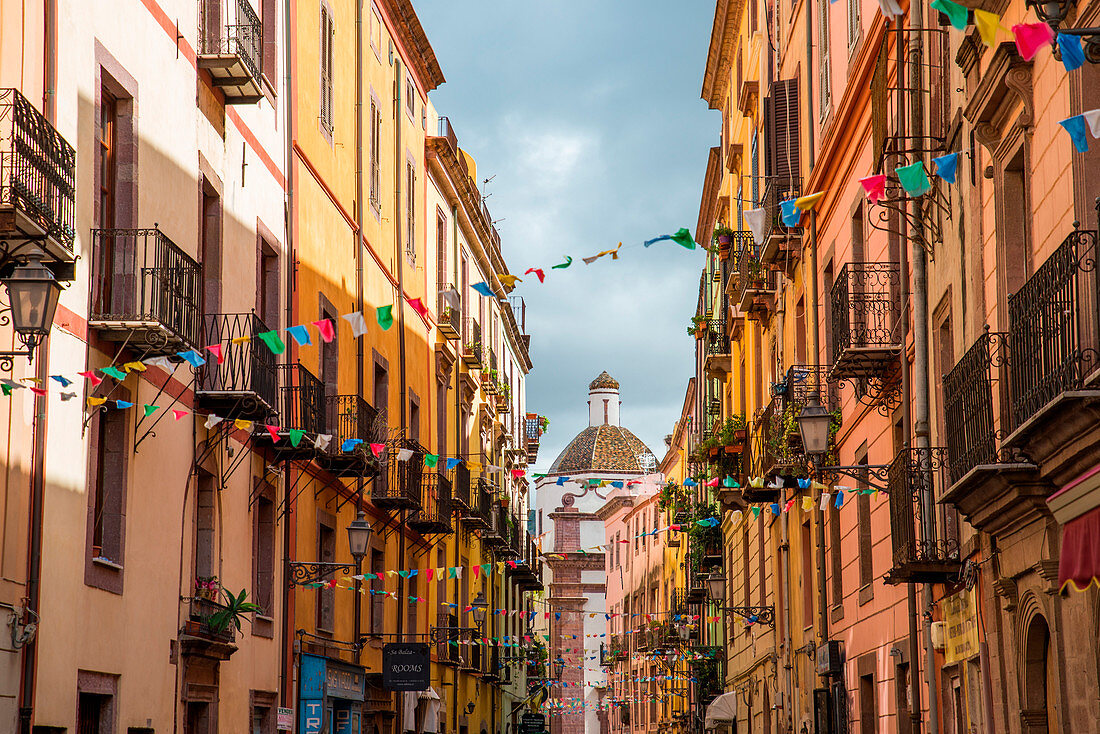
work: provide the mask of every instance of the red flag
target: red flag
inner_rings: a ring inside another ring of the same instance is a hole
[[[370,447],[373,453],[376,458],[380,457],[382,453],[385,449],[385,444],[371,443]]]
[[[420,298],[407,298],[406,300],[413,309],[423,318],[427,319],[427,308]]]
[[[323,341],[327,343],[332,341],[334,337],[334,328],[332,320],[328,319],[322,319],[311,323],[318,328],[319,334]]]
[[[541,283],[544,283],[545,274],[543,269],[533,268],[529,268],[524,274],[528,274],[535,273]]]
[[[273,441],[273,443],[277,443],[280,439],[278,431],[280,427],[272,425],[264,425],[267,431],[271,437]]]
[[[187,416],[190,412],[183,410],[173,409],[172,413],[176,421],[178,421]]]
[[[224,360],[223,348],[220,343],[206,346],[205,349],[211,352],[215,357],[217,364],[222,364]]]
[[[86,372],[79,372],[78,375],[86,378],[92,383],[93,387],[99,385],[103,380],[99,377],[94,374],[94,371],[88,371]]]

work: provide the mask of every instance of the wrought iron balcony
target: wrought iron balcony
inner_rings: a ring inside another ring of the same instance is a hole
[[[453,532],[451,519],[452,509],[452,482],[441,469],[425,469],[424,484],[424,496],[421,508],[409,516],[408,526],[422,534],[448,534]]]
[[[800,194],[800,185],[783,179],[771,179],[766,184],[761,205],[765,211],[765,223],[762,240],[763,244],[760,250],[760,261],[766,265],[775,265],[783,267],[790,267],[797,263],[801,256],[802,240],[802,228],[797,226],[793,227],[786,226],[782,221],[781,201],[797,198]]]
[[[507,541],[506,535],[507,529],[505,518],[505,509],[495,502],[489,507],[489,514],[488,527],[481,532],[480,536],[483,546],[495,549],[502,548]]]
[[[1009,342],[1012,348],[1013,368],[1010,375],[1012,420],[1012,429],[1021,427],[1065,393],[1080,390],[1093,380],[1100,365],[1100,323],[1098,307],[1100,281],[1097,277],[1097,232],[1075,229],[1008,301],[1009,321]]]
[[[424,476],[424,456],[428,451],[416,441],[408,438],[402,438],[390,442],[387,452],[387,464],[375,482],[371,497],[373,504],[381,508],[418,510],[422,507]],[[398,455],[401,450],[408,450],[413,452],[411,457],[404,461],[398,461]]]
[[[270,329],[255,313],[206,314],[201,344],[222,344],[224,348],[224,360],[219,364],[215,359],[208,359],[198,372],[196,396],[199,407],[227,418],[265,419],[274,412],[276,404],[275,356],[257,335]],[[233,343],[234,339],[246,338],[247,342]]]
[[[886,583],[947,583],[957,580],[962,568],[958,539],[948,532],[944,506],[935,504],[942,490],[947,468],[947,451],[943,447],[902,449],[888,468],[888,489],[890,508],[893,565],[885,579]]]
[[[200,348],[200,315],[201,269],[198,263],[158,229],[98,229],[92,231],[92,265],[89,325],[110,341],[123,342],[145,355],[162,355]]]
[[[37,242],[50,258],[65,262],[72,262],[75,230],[75,150],[17,89],[0,89],[0,238],[12,245],[30,241]]]
[[[783,381],[777,384],[783,409],[795,411],[796,416],[806,404],[810,397],[816,394],[819,402],[827,411],[834,411],[840,407],[839,385],[829,379],[829,368],[810,365],[791,365],[786,372]]]
[[[462,461],[456,465],[453,471],[452,494],[452,501],[455,508],[459,511],[460,515],[470,512],[476,502],[471,500],[471,481],[469,469],[466,463]]]
[[[461,358],[469,369],[478,369],[482,367],[484,362],[484,346],[482,342],[482,333],[480,323],[475,318],[466,318],[462,344]]]
[[[273,447],[281,459],[310,459],[318,453],[314,440],[315,435],[327,433],[325,397],[323,383],[301,364],[276,365],[280,394],[278,424],[281,429],[279,442],[273,443]],[[253,433],[263,442],[271,439],[263,425],[256,425]],[[308,435],[301,437],[297,447],[290,440],[289,430],[304,430]]]
[[[191,598],[188,617],[180,631],[179,642],[181,655],[223,660],[227,660],[239,649],[235,643],[235,627],[230,623],[226,628],[215,628],[210,621],[212,616],[225,609],[224,605],[214,600],[195,596]]]
[[[833,365],[829,375],[833,380],[881,378],[897,370],[901,351],[899,326],[900,312],[900,266],[893,262],[854,262],[842,267],[832,287],[830,309],[833,343]]]
[[[746,318],[758,320],[767,316],[773,305],[773,299],[778,287],[778,273],[761,262],[758,249],[751,243],[743,248],[738,258],[736,278],[733,285],[733,303]]]
[[[453,285],[447,284],[439,289],[437,303],[438,323],[439,333],[449,340],[457,340],[461,337],[463,326],[461,299],[457,290]]]
[[[386,431],[386,415],[371,406],[360,395],[337,395],[325,397],[325,430],[332,437],[325,453],[319,458],[319,462],[325,470],[337,477],[373,477],[381,470],[380,463],[370,450],[368,444],[384,436]]]
[[[461,648],[457,638],[461,636],[457,631],[459,627],[457,615],[440,611],[437,615],[436,630],[455,630],[454,634],[442,634],[435,636],[436,642],[436,653],[438,662],[444,665],[457,666],[461,659]]]
[[[261,20],[248,0],[198,0],[199,10],[197,66],[211,73],[213,85],[223,91],[227,103],[253,104],[264,98],[261,82],[261,56],[262,34]]]
[[[710,319],[706,321],[709,330],[704,338],[705,355],[704,370],[709,377],[720,378],[732,370],[731,344],[730,337],[721,319]]]
[[[754,487],[749,483],[743,488],[743,498],[745,502],[777,502],[781,491],[769,486],[773,474],[789,468],[783,465],[783,453],[779,442],[783,440],[781,420],[783,413],[780,402],[774,399],[757,414],[750,433],[751,451],[750,476],[764,481],[764,486]]]
[[[464,514],[463,519],[469,529],[480,530],[490,530],[492,521],[491,516],[495,488],[486,478],[479,478],[473,491],[471,499],[473,504],[468,512]]]

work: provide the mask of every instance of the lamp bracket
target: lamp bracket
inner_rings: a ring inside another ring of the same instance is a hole
[[[819,469],[823,475],[844,475],[858,482],[863,482],[871,488],[884,492],[888,492],[887,484],[889,465],[881,464],[872,465],[868,464],[850,466],[824,466]]]
[[[454,641],[458,642],[465,641],[475,641],[481,630],[477,627],[431,627],[429,631],[429,636],[433,643],[440,643]]]
[[[747,606],[723,607],[723,611],[728,615],[736,615],[748,620],[757,617],[755,622],[770,627],[774,627],[775,621],[774,608],[771,604],[766,606]]]
[[[355,563],[323,562],[288,562],[288,570],[287,577],[289,586],[302,586],[316,582],[337,571],[348,574],[355,572],[356,567]]]

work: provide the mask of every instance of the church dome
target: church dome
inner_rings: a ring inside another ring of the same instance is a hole
[[[654,470],[655,464],[652,453],[648,447],[628,429],[616,425],[604,424],[586,428],[573,439],[551,465],[548,474],[577,474],[598,472],[646,474]]]
[[[607,389],[614,390],[618,390],[620,386],[619,382],[610,376],[608,372],[604,371],[589,384],[589,390],[603,390]]]

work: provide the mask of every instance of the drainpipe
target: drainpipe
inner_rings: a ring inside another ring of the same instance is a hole
[[[357,311],[361,314],[364,308],[363,219],[364,202],[363,189],[363,68],[361,51],[363,43],[362,25],[363,17],[363,1],[358,0],[356,4],[355,35],[356,40],[355,61],[356,76],[355,99],[355,135],[356,157],[355,180],[356,193],[354,245],[356,269],[356,287]],[[361,663],[362,649],[358,642],[362,633],[362,579],[362,559],[356,563],[356,578],[354,583],[353,620],[356,663]],[[357,348],[356,371],[356,396],[364,395],[364,364],[365,348],[363,339],[356,339]],[[358,514],[364,510],[363,494],[364,478],[358,478],[357,483],[356,509]]]
[[[923,453],[922,470],[930,472],[931,457],[928,451],[930,444],[929,366],[928,355],[929,348],[927,281],[927,255],[923,244],[924,236],[923,225],[911,227],[910,236],[912,254],[914,351],[913,378],[913,419],[915,447]],[[924,134],[924,112],[921,95],[924,86],[922,69],[923,49],[924,9],[918,2],[911,5],[911,19],[915,32],[912,36],[910,52],[912,96],[911,115],[912,137],[919,140]],[[931,639],[931,616],[934,600],[931,584],[925,584],[923,592],[924,612],[925,678],[929,699],[929,734],[938,734],[940,728],[938,716],[938,697],[935,654]],[[929,542],[935,539],[934,495],[930,482],[925,482],[920,496],[922,541]]]
[[[298,323],[294,317],[295,291],[294,283],[297,270],[294,229],[294,181],[293,148],[295,118],[293,112],[295,108],[291,69],[293,60],[289,30],[284,30],[284,92],[286,96],[285,111],[285,163],[287,184],[285,198],[285,234],[288,252],[287,297],[287,314],[289,323]],[[282,584],[281,615],[283,630],[280,654],[280,702],[285,707],[289,707],[293,694],[288,674],[291,666],[293,632],[294,626],[291,611],[291,586],[284,580]],[[284,465],[284,491],[285,513],[283,523],[283,553],[288,561],[292,556],[293,550],[292,528],[294,516],[290,506],[291,470],[288,461]],[[291,0],[283,0],[284,29],[290,28]]]

